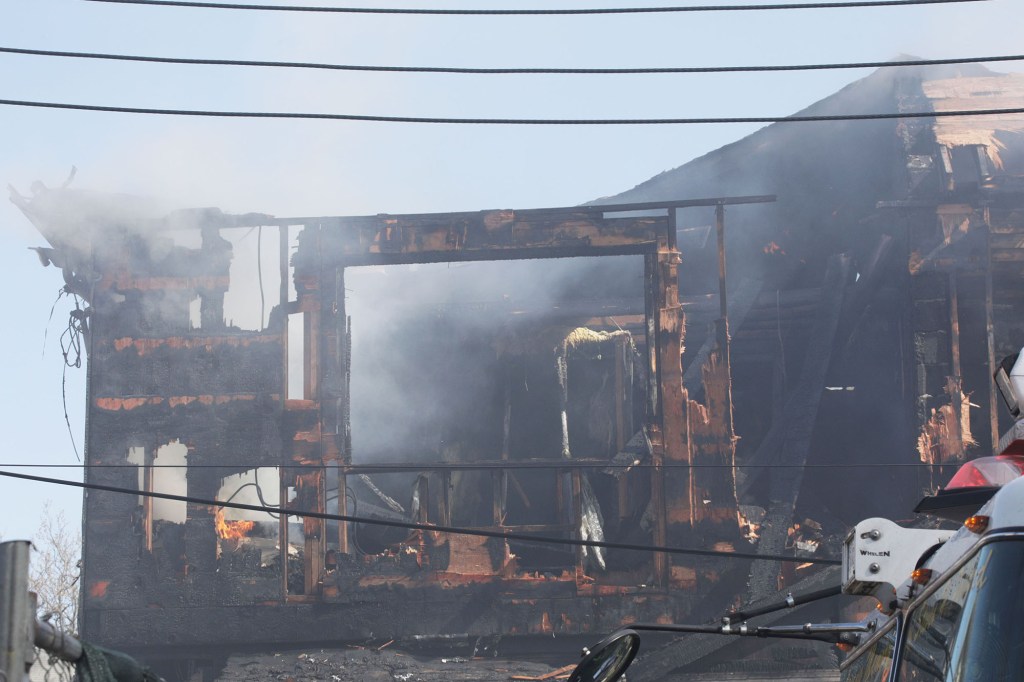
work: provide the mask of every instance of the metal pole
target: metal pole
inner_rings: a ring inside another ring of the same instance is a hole
[[[33,634],[35,646],[45,650],[63,660],[74,663],[81,659],[83,654],[83,648],[81,642],[76,638],[57,629],[49,623],[34,621],[34,630]]]
[[[34,658],[33,635],[28,625],[34,621],[35,614],[31,612],[28,585],[29,554],[31,545],[30,541],[9,541],[0,544],[0,611],[0,682],[22,682],[27,679],[27,666]]]

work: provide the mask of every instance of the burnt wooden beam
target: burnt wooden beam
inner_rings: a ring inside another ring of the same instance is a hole
[[[590,212],[562,212],[547,214],[501,210],[466,214],[439,214],[435,216],[378,216],[367,218],[340,218],[327,220],[321,227],[324,239],[320,265],[327,266],[449,261],[581,256],[603,254],[640,254],[655,247],[666,231],[667,218],[662,216],[606,219]]]
[[[782,421],[773,425],[750,463],[758,466],[748,470],[749,476],[740,488],[740,499],[765,468],[770,468],[769,504],[758,547],[759,554],[777,554],[783,551],[803,478],[802,466],[807,459],[827,372],[835,345],[850,268],[850,257],[844,254],[831,257],[826,273],[820,314],[812,330],[798,384],[784,406]],[[776,592],[780,563],[771,561],[757,561],[751,568],[749,583],[749,597],[755,599]],[[782,466],[770,469],[773,464]]]
[[[745,279],[741,283],[733,298],[730,319],[730,327],[734,334],[738,333],[761,292],[762,282],[756,279]],[[707,361],[717,341],[716,334],[708,333],[702,345],[684,373],[683,382],[692,400],[700,400],[703,390],[702,376],[701,372]]]
[[[535,209],[519,209],[514,212],[529,218],[541,216],[560,216],[570,213],[599,217],[609,213],[621,213],[647,211],[657,211],[684,208],[757,204],[762,203],[775,203],[777,195],[744,195],[739,196],[672,200],[664,201],[611,204],[591,204],[572,207],[539,208]],[[245,216],[232,216],[236,219],[232,226],[250,226],[280,224],[302,224],[327,223],[337,217],[297,217],[275,218],[258,214],[246,214],[257,216],[261,222],[248,224],[243,224],[236,220]],[[406,218],[413,219],[435,219],[439,217],[449,217],[459,219],[493,211],[472,212],[401,214],[379,214],[371,216],[349,216],[345,219]]]
[[[290,219],[285,222],[318,225],[325,237],[319,254],[297,254],[296,267],[323,266],[578,256],[605,254],[641,254],[666,243],[673,249],[675,209],[685,207],[763,203],[775,200],[773,196],[752,196],[599,206],[519,210],[504,209],[473,212]],[[666,215],[634,215],[663,210]]]
[[[655,393],[657,409],[648,415],[652,449],[652,472],[651,503],[655,512],[654,543],[668,541],[669,517],[679,514],[682,508],[689,509],[692,481],[682,488],[667,489],[666,478],[662,465],[668,462],[690,464],[692,460],[689,427],[689,405],[682,379],[681,355],[685,330],[685,319],[679,298],[677,268],[681,260],[680,253],[664,241],[659,244],[657,253],[649,255],[645,261],[649,277],[648,327],[653,333],[653,347],[650,351],[657,383]],[[655,583],[662,586],[667,584],[669,573],[669,556],[663,553],[653,553]],[[647,345],[652,346],[650,334]]]
[[[879,238],[855,285],[850,294],[844,302],[842,323],[837,336],[844,341],[844,354],[849,353],[855,336],[860,326],[868,316],[871,304],[876,298],[886,271],[885,267],[892,253],[895,241],[893,237],[883,234]]]
[[[985,210],[985,220],[988,227],[988,239],[985,253],[987,262],[984,275],[985,283],[985,316],[986,338],[986,354],[988,365],[988,374],[993,376],[996,370],[994,306],[993,275],[991,265],[991,247],[992,231],[989,211]],[[997,397],[996,385],[993,380],[989,385],[988,395],[990,439],[991,444],[998,444],[1000,435],[998,414],[1000,408]]]

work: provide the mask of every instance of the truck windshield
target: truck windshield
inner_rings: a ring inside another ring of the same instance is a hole
[[[986,682],[1024,682],[1024,641],[1019,630],[1024,614],[1024,541],[1003,541],[988,544],[958,570],[948,578],[907,616],[905,642],[900,656],[899,681]]]
[[[854,659],[844,668],[842,678],[843,682],[883,682],[888,679],[893,663],[897,630],[896,621],[892,620],[874,642],[869,644],[864,651]]]

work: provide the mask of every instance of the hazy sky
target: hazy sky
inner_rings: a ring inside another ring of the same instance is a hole
[[[564,206],[619,192],[755,130],[758,126],[502,127],[309,121],[225,120],[45,110],[0,106],[0,179],[26,194],[35,179],[55,187],[77,166],[74,187],[157,196],[177,206],[218,206],[227,211],[296,215],[334,215]],[[906,53],[929,58],[1019,54],[1024,2],[999,0],[927,7],[553,17],[445,17],[256,12],[101,4],[75,0],[0,0],[0,46],[149,55],[369,64],[452,66],[686,66],[884,60]],[[0,99],[165,108],[354,113],[407,116],[592,118],[789,115],[867,73],[848,71],[778,74],[595,76],[362,74],[250,68],[137,64],[0,54]],[[13,205],[0,201],[0,275],[10,310],[1,340],[7,388],[0,417],[3,462],[76,464],[63,415],[59,337],[68,317],[65,301],[46,322],[62,280],[57,269],[43,269],[28,247],[45,243]],[[0,479],[0,536],[30,538],[45,500],[77,522],[82,497],[77,490]],[[374,6],[497,7],[594,7],[696,4],[702,0],[562,0],[524,2],[493,0],[276,0],[278,4]],[[67,403],[77,444],[82,449],[85,369],[68,369]],[[81,472],[67,469],[40,473],[76,479]],[[1023,70],[1021,64],[991,64],[996,71]],[[758,0],[715,0],[723,4],[748,4]]]

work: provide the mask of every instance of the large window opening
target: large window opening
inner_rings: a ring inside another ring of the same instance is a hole
[[[576,464],[610,462],[636,440],[643,423],[645,368],[640,356],[646,343],[643,260],[636,256],[358,267],[346,269],[346,311],[352,318],[351,418],[353,463],[438,463],[451,467],[414,473],[348,477],[352,507],[447,525],[602,538],[621,533],[644,513],[638,475],[626,481],[599,468],[577,468]],[[581,553],[524,543],[512,548],[522,568],[564,570]],[[361,527],[355,530],[363,551],[379,551],[394,540],[378,530]],[[591,553],[585,561],[600,571],[609,568],[604,553]],[[481,463],[494,468],[466,468]]]
[[[187,503],[183,501],[140,496],[133,524],[136,531],[142,538],[145,548],[160,560],[168,564],[184,568],[184,530],[187,512]],[[127,461],[138,466],[138,484],[141,491],[187,496],[187,468],[188,448],[176,439],[158,447],[140,445],[129,447]]]
[[[221,507],[215,510],[215,525],[217,536],[217,554],[222,570],[251,573],[262,571],[277,571],[279,556],[279,515],[274,513]],[[280,473],[278,467],[263,467],[224,477],[216,496],[217,502],[234,502],[258,506],[279,507]]]
[[[272,308],[278,304],[281,279],[279,228],[273,226],[220,229],[220,238],[229,245],[231,257],[229,287],[223,297],[223,313],[225,327],[243,330],[259,331],[267,328]]]

